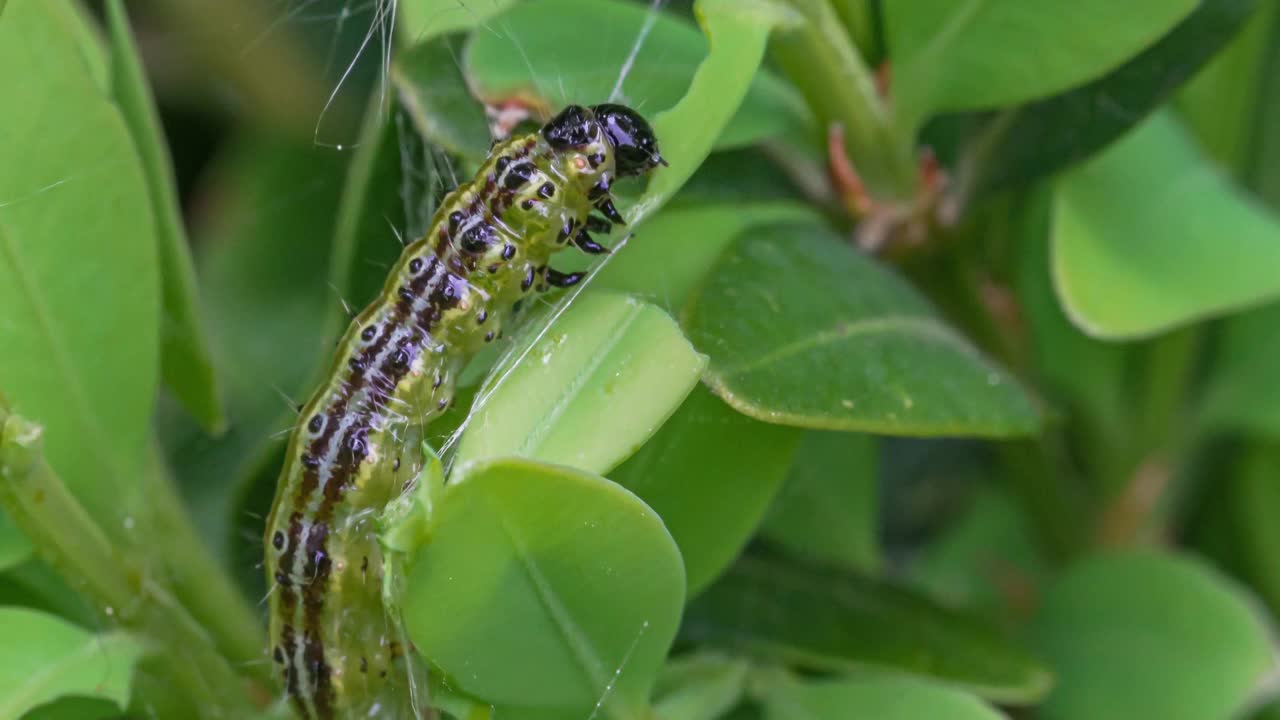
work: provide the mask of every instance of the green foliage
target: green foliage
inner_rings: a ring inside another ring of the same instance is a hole
[[[148,3],[0,0],[0,718],[291,718],[254,604],[272,590],[261,575],[262,533],[296,408],[330,371],[332,347],[352,315],[383,289],[387,268],[429,225],[441,197],[485,160],[494,126],[529,131],[567,103],[626,102],[651,120],[669,167],[613,187],[628,225],[595,235],[610,255],[557,254],[555,269],[590,273],[581,286],[525,301],[511,326],[466,369],[453,408],[427,432],[428,471],[387,509],[370,509],[388,568],[385,618],[351,607],[343,622],[380,624],[405,652],[414,697],[456,720],[698,720],[1274,718],[1273,632],[1280,601],[1279,304],[1280,11],[1254,0],[918,0],[699,0],[656,4],[640,0],[311,0]]]
[[[1044,715],[1049,718],[1158,717],[1176,719],[1225,717],[1238,708],[1273,662],[1264,624],[1237,589],[1194,561],[1146,552],[1100,556],[1071,569],[1047,588],[1045,600],[1031,627],[1032,643],[1058,671],[1057,686],[1044,703]]]
[[[986,361],[965,340],[944,325],[922,297],[887,270],[841,244],[820,224],[773,225],[744,232],[711,270],[700,293],[688,305],[684,318],[692,340],[712,357],[706,378],[716,393],[741,412],[761,420],[803,427],[911,435],[1011,435],[1032,432],[1038,422],[1036,410],[1013,379]]]
[[[29,710],[63,696],[89,696],[109,700],[122,710],[128,702],[134,666],[144,651],[137,640],[122,632],[95,635],[47,614],[20,608],[0,608],[0,630],[6,639],[0,657],[0,717],[13,718],[20,717]]]

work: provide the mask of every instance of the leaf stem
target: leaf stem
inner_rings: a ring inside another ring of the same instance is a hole
[[[880,202],[909,201],[916,196],[918,174],[912,151],[913,138],[905,137],[894,129],[889,109],[878,94],[873,74],[857,51],[828,0],[787,0],[803,17],[805,21],[795,28],[775,33],[771,47],[775,58],[806,99],[819,121],[824,134],[834,124],[842,128],[848,157],[867,186],[870,195]]]
[[[178,601],[137,562],[124,556],[42,458],[40,426],[12,414],[0,401],[0,504],[36,547],[38,553],[76,589],[93,602],[104,621],[138,632],[160,656],[168,655],[164,664],[171,684],[180,691],[198,717],[250,717],[255,709],[246,692],[247,688],[223,656],[217,652],[210,637]]]

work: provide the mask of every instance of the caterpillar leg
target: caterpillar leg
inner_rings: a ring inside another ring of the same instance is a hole
[[[614,224],[607,219],[592,215],[587,217],[585,228],[593,232],[601,232],[606,234],[610,233]]]
[[[599,254],[605,254],[609,252],[608,248],[594,241],[586,231],[587,230],[581,229],[573,240],[574,245],[585,253],[594,255]]]
[[[383,709],[388,717],[438,718],[437,714],[430,709],[426,666],[415,659],[413,646],[403,622],[401,605],[404,594],[404,583],[410,558],[417,549],[428,542],[433,506],[439,499],[444,484],[443,467],[440,458],[427,443],[423,441],[422,448],[425,463],[416,483],[403,494],[390,503],[379,520],[379,538],[384,557],[384,569],[381,592],[384,609],[395,641],[390,646],[391,656],[399,658],[404,665],[405,681],[408,691],[408,707],[391,707],[404,701],[391,692]]]
[[[586,276],[585,272],[562,273],[553,269],[549,268],[546,271],[546,281],[551,286],[559,288],[566,288],[571,287],[577,284]]]
[[[617,225],[626,225],[625,221],[622,216],[613,204],[611,199],[606,195],[595,202],[595,208],[601,212],[608,220]]]

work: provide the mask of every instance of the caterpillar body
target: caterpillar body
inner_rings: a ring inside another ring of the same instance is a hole
[[[588,253],[606,252],[588,233],[623,222],[608,193],[615,179],[647,174],[663,162],[652,129],[639,114],[623,105],[569,106],[538,131],[496,144],[474,179],[445,196],[424,237],[407,246],[392,270],[379,297],[354,319],[342,339],[328,378],[306,406],[292,435],[265,532],[265,565],[268,577],[270,650],[296,714],[307,719],[410,716],[408,693],[392,667],[402,650],[387,633],[382,594],[385,566],[376,535],[377,516],[412,482],[423,461],[417,449],[427,424],[445,411],[452,399],[456,374],[477,350],[497,337],[515,302],[531,291],[577,284],[583,273],[561,273],[547,267],[551,254],[571,244]]]

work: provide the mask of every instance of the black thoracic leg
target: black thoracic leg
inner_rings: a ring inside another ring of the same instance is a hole
[[[585,225],[586,229],[595,232],[610,233],[614,225],[608,219],[592,215],[587,217]]]
[[[586,231],[585,229],[580,229],[573,240],[574,245],[587,254],[604,254],[610,252],[607,248],[594,241]]]
[[[601,212],[611,222],[618,225],[626,225],[625,221],[608,196],[605,196],[594,202],[595,208]]]
[[[586,276],[585,272],[562,273],[550,268],[546,269],[546,280],[549,285],[559,288],[567,288],[577,284]]]

